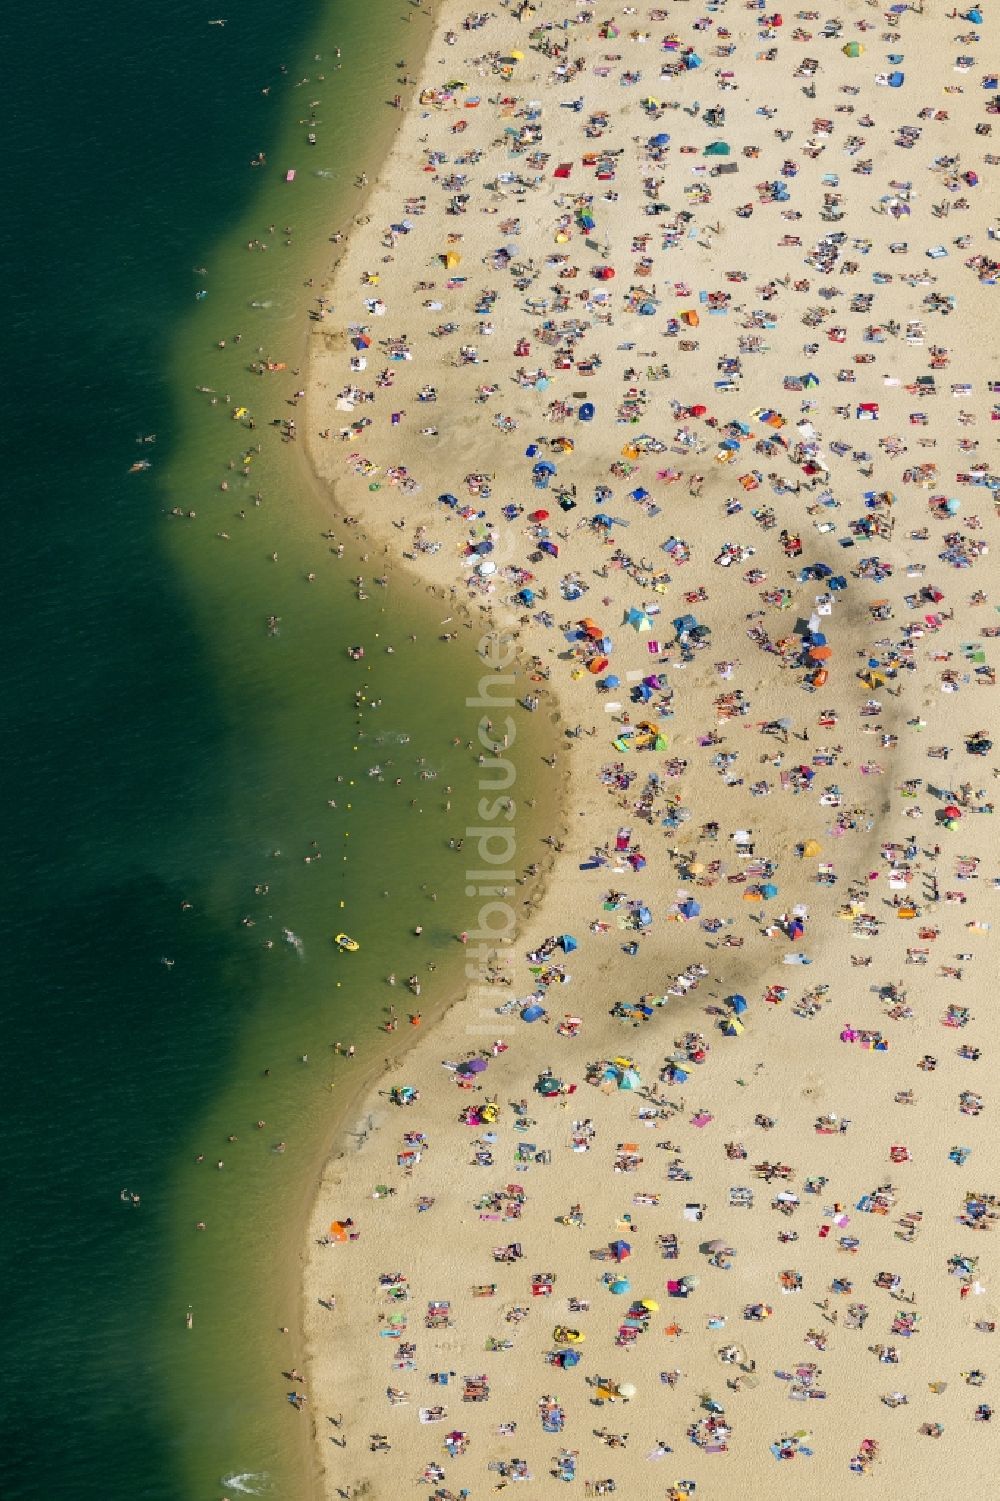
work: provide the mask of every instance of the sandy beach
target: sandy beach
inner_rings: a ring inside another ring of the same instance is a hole
[[[427,1028],[401,974],[371,1001],[392,1065],[328,1166],[309,1227],[304,1293],[308,1364],[287,1395],[316,1433],[331,1497],[480,1496],[519,1481],[578,1481],[588,1496],[639,1488],[666,1498],[822,1494],[866,1476],[881,1496],[952,1498],[989,1494],[997,1343],[995,1104],[987,1084],[992,928],[1000,871],[994,849],[996,578],[992,566],[1000,380],[991,328],[1000,239],[991,207],[998,93],[983,13],[850,4],[832,12],[767,13],[756,6],[565,9],[546,3],[478,15],[444,4],[388,160],[370,179],[364,214],[336,231],[336,272],[317,293],[300,426],[338,522],[366,535],[372,570],[406,564],[447,599],[441,636],[480,654],[481,823],[466,830],[467,883],[482,903],[479,927],[464,934],[470,995]],[[530,715],[558,716],[559,746],[530,777],[550,784],[546,843],[517,834],[539,814],[519,799],[515,737]],[[508,676],[514,653],[533,666],[529,690],[516,697]]]

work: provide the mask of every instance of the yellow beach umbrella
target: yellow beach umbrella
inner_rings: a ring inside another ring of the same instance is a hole
[[[642,1299],[640,1305],[644,1310],[654,1313],[658,1312],[660,1306],[657,1301],[650,1299]]]

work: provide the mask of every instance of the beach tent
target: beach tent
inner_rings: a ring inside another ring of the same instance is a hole
[[[566,954],[577,949],[578,945],[578,941],[570,935],[564,934],[558,940],[559,945]]]
[[[613,1281],[610,1285],[610,1291],[616,1295],[623,1295],[631,1292],[631,1284],[626,1278],[620,1278]]]
[[[726,157],[730,155],[731,148],[728,143],[721,141],[716,141],[708,144],[704,150],[703,155],[707,157]]]
[[[612,1241],[610,1248],[616,1262],[620,1263],[629,1257],[631,1253],[631,1245],[627,1241],[621,1240]]]
[[[650,631],[653,623],[646,611],[632,606],[627,612],[626,623],[632,625],[637,632],[642,633]]]

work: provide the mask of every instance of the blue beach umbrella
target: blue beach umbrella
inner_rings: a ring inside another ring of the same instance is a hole
[[[528,1006],[522,1011],[521,1016],[522,1020],[528,1023],[533,1023],[545,1015],[543,1006],[533,1004]]]
[[[610,1291],[616,1295],[623,1295],[631,1292],[631,1284],[627,1279],[619,1278],[610,1284]]]

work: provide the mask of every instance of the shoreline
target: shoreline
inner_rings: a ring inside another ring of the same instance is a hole
[[[911,1257],[897,1278],[893,1239],[909,1242],[917,1235],[905,1211],[937,1182],[936,1166],[955,1131],[986,1146],[974,1124],[905,1109],[925,1092],[922,1070],[933,1050],[932,1068],[955,1092],[968,1083],[964,1062],[941,1064],[940,979],[961,979],[963,967],[942,965],[936,978],[922,968],[931,943],[950,918],[950,947],[973,942],[965,930],[985,934],[981,903],[961,929],[940,905],[955,851],[941,845],[941,810],[907,803],[927,783],[926,746],[958,727],[937,708],[935,667],[923,665],[909,678],[898,665],[897,627],[881,624],[919,606],[898,597],[926,571],[926,493],[897,503],[894,487],[921,483],[901,470],[905,441],[861,453],[861,436],[845,444],[836,421],[869,419],[864,403],[878,393],[886,424],[907,422],[902,370],[927,364],[891,344],[891,364],[838,374],[836,348],[800,342],[829,315],[792,295],[810,290],[810,240],[787,233],[778,242],[788,274],[761,287],[727,293],[725,285],[748,280],[732,259],[771,265],[776,221],[759,206],[790,201],[758,183],[757,219],[736,207],[738,246],[719,207],[717,228],[686,229],[655,252],[642,205],[661,190],[646,180],[659,169],[670,135],[659,145],[633,96],[621,92],[604,63],[649,67],[654,51],[638,17],[627,36],[606,5],[578,19],[567,53],[615,45],[620,52],[580,59],[579,82],[562,87],[559,29],[541,39],[516,31],[510,14],[493,18],[482,43],[478,26],[463,27],[457,7],[440,12],[433,39],[453,31],[455,50],[428,48],[423,115],[413,104],[369,195],[369,219],[385,228],[350,237],[313,333],[306,420],[315,468],[394,558],[399,552],[430,587],[459,602],[541,665],[543,704],[559,713],[559,759],[571,774],[560,792],[567,830],[535,904],[505,937],[512,986],[490,1005],[486,987],[453,1004],[366,1099],[375,1127],[357,1151],[332,1158],[324,1171],[311,1222],[304,1299],[310,1400],[337,1423],[333,1432],[318,1425],[329,1496],[367,1493],[377,1500],[399,1483],[386,1478],[410,1465],[415,1479],[467,1481],[486,1459],[505,1483],[522,1463],[568,1480],[581,1454],[589,1494],[599,1494],[605,1472],[624,1467],[633,1483],[649,1484],[645,1463],[678,1452],[662,1469],[696,1477],[699,1488],[713,1476],[714,1453],[756,1442],[760,1456],[747,1459],[742,1474],[785,1497],[799,1484],[801,1466],[769,1465],[802,1455],[810,1487],[838,1485],[847,1469],[871,1469],[881,1455],[905,1471],[910,1494],[930,1497],[959,1460],[955,1447],[918,1444],[921,1483],[909,1456],[917,1417],[934,1438],[935,1422],[909,1379],[914,1422],[887,1417],[884,1387],[903,1378],[864,1363],[864,1337],[831,1334],[830,1293],[851,1293],[854,1283],[845,1274],[831,1282],[830,1251],[839,1251],[833,1270],[851,1266],[866,1242],[856,1298],[875,1299],[877,1338],[901,1319],[890,1299],[914,1287],[931,1337],[932,1365],[922,1356],[917,1365],[932,1394],[947,1384],[933,1377],[979,1355],[972,1316],[946,1308],[936,1279],[954,1233],[943,1216],[923,1230],[920,1257]],[[880,223],[876,249],[866,201],[898,170],[895,157],[880,159],[871,184],[843,179],[851,204],[844,216],[860,259],[871,251],[876,288],[895,283],[883,269],[889,247]],[[617,1422],[617,1413],[588,1413],[595,1385],[598,1404],[635,1401],[628,1420],[653,1448],[639,1457],[604,1456],[586,1433],[592,1420]],[[839,1400],[788,1411],[765,1372],[803,1365],[801,1401],[817,1381],[811,1350],[823,1351]],[[522,1235],[534,1267],[555,1267],[560,1282],[549,1309],[522,1269],[496,1270],[489,1241]],[[845,61],[861,54],[826,49],[852,113],[888,107],[894,96],[871,85],[871,70],[852,73]],[[580,188],[595,217],[617,189],[600,194],[590,172],[603,158],[608,182],[621,175],[629,222],[612,208],[603,224],[575,223],[583,207],[565,180],[585,150]],[[839,97],[825,81],[824,105],[787,68],[775,92],[783,123],[807,129],[813,112]],[[446,1403],[449,1395],[425,1384],[487,1368],[499,1411]],[[570,1246],[639,1238],[620,1289]],[[545,339],[545,310],[572,314],[570,296],[579,296],[588,318],[586,372],[576,336]],[[538,967],[551,966],[556,936],[574,934],[567,999],[538,983]],[[669,124],[680,149],[698,159],[704,144],[681,115],[651,97],[640,107],[654,120]],[[566,515],[550,523],[550,511],[532,512],[532,472],[523,460],[551,448],[553,481],[533,504],[553,507],[554,493]],[[567,1439],[528,1431],[534,1393],[566,1410]],[[564,1320],[587,1330],[583,1378],[561,1374]],[[755,126],[746,98],[718,85],[727,109],[740,123],[706,123],[744,141]],[[743,147],[743,156],[790,151],[813,164],[825,149],[826,121],[814,124],[809,146]],[[986,869],[989,825],[964,816],[960,848]],[[496,1098],[497,1129],[482,1132],[471,1148],[470,1123],[456,1124],[456,1114]],[[632,738],[643,711],[629,704],[652,702],[663,728],[644,758]],[[755,24],[775,33],[780,23],[732,16],[729,53],[756,47]],[[517,1012],[540,1001],[554,1024],[569,1003],[579,1014],[572,1027],[524,1027]],[[902,326],[920,293],[878,291],[878,306]],[[937,279],[961,298],[966,321],[986,294],[953,273]],[[950,612],[929,625],[957,652],[953,578],[942,568]],[[940,82],[934,56],[907,61],[921,99]],[[588,670],[595,665],[594,640],[578,628],[596,616],[607,678],[603,697]],[[963,734],[974,731],[969,715],[997,724],[996,710],[977,694],[961,702]],[[741,314],[739,350],[764,356],[741,395],[733,314]],[[683,1322],[659,1315],[657,1298],[693,1295],[705,1283]],[[941,1409],[953,1435],[973,1421],[956,1388]],[[659,351],[627,353],[660,337],[668,312],[671,367],[654,368]],[[415,1425],[439,1420],[461,1425],[457,1451]],[[592,285],[546,286],[539,257]],[[992,812],[986,791],[962,782],[961,810]],[[855,320],[830,345],[848,342],[857,366],[869,361]],[[922,239],[938,234],[934,216],[917,210],[906,229]],[[662,439],[653,459],[629,441],[641,424]],[[525,1159],[517,1135],[528,1110],[539,1156]],[[807,1183],[783,1207],[780,1193],[749,1178]],[[822,170],[796,161],[772,168],[787,182]],[[597,518],[569,516],[596,481]],[[981,250],[985,220],[978,202],[964,227]],[[905,1181],[888,1194],[889,1208],[864,1207],[891,1176]],[[876,519],[835,516],[842,505],[853,513],[870,489]],[[867,1301],[850,1304],[847,1329],[860,1330],[871,1312]],[[646,798],[631,793],[632,775],[657,769]],[[381,1086],[417,1090],[415,1109],[404,1096],[387,1104]],[[370,366],[403,359],[373,391]],[[522,1227],[489,1229],[476,1221],[517,1219],[530,1199]],[[709,658],[704,640],[690,641],[704,618],[716,633]],[[483,1064],[489,1071],[483,1085],[462,1079],[463,1067]],[[736,201],[732,183],[712,185],[729,213]],[[888,571],[848,549],[882,553],[894,559]],[[415,1126],[416,1150],[391,1146],[391,1139]],[[679,105],[697,89],[673,71]],[[525,178],[522,160],[529,145],[545,144]],[[474,360],[455,358],[455,333],[473,348]],[[683,191],[694,204],[705,202],[701,177]],[[485,572],[478,544],[486,538],[497,567]],[[644,326],[644,298],[667,304]],[[731,1360],[713,1347],[728,1338],[743,1353]],[[905,260],[914,288],[935,284]],[[571,93],[593,110],[585,132]],[[981,1477],[983,1459],[968,1455],[968,1481]],[[971,355],[976,382],[985,381],[988,361]],[[654,404],[642,382],[669,381]],[[611,293],[601,293],[602,268],[618,276]],[[988,1290],[973,1274],[967,1274],[965,1295]],[[856,290],[852,312],[867,312],[869,295]],[[912,928],[886,926],[890,918],[922,918]],[[530,69],[557,63],[546,85]],[[751,317],[735,297],[763,299]],[[474,395],[474,381],[491,382],[484,404]],[[634,1193],[618,1174],[642,1170]],[[808,1288],[810,1299],[764,1300]],[[844,1413],[843,1388],[855,1392],[855,1411]],[[799,1216],[792,1231],[770,1208]],[[936,426],[937,417],[909,418],[910,427]],[[523,1189],[495,1182],[524,1172]],[[495,292],[508,273],[519,294]],[[593,1224],[586,1236],[552,1226]],[[857,385],[839,404],[837,381]],[[649,559],[667,551],[670,574]],[[586,1200],[586,1220],[565,1199]],[[895,1215],[890,1222],[865,1221],[865,1213]],[[753,1154],[768,1159],[752,1168],[738,1164]],[[501,1305],[491,1305],[482,1289],[493,1285]],[[467,56],[471,47],[489,47],[484,60]],[[765,462],[791,465],[764,477]],[[912,32],[927,24],[917,11],[909,22]],[[862,1124],[848,1144],[842,1140],[855,1119]],[[646,1150],[648,1144],[675,1154],[668,1160]],[[500,184],[499,166],[515,179],[513,186]],[[684,1371],[657,1369],[679,1357]],[[826,1246],[832,1219],[842,1234]],[[847,599],[823,586],[832,576]],[[731,569],[725,584],[711,564]],[[967,131],[973,104],[961,106]],[[671,1498],[689,1493],[675,1480]],[[622,290],[632,260],[633,287]],[[523,366],[541,360],[537,378]],[[467,483],[469,499],[451,504]],[[682,107],[694,121],[701,108]]]
[[[270,1373],[286,1361],[288,1351],[303,1348],[301,1242],[331,1151],[337,1152],[349,1137],[351,1124],[368,1091],[375,1089],[382,1070],[374,1069],[368,1082],[351,1080],[350,1089],[338,1082],[337,1096],[319,1131],[309,1132],[315,1142],[307,1167],[296,1171],[296,1189],[289,1202],[291,1212],[280,1233],[278,1245],[273,1240],[261,1253],[271,1268],[285,1269],[268,1283],[266,1333],[261,1335],[263,1361]],[[312,330],[305,316],[310,300],[309,284],[331,273],[330,264],[335,247],[324,241],[314,250],[306,246],[306,265],[293,271],[280,267],[276,285],[283,300],[280,288],[287,287],[291,295],[291,307],[283,306],[279,330],[272,328],[265,334],[275,348],[275,357],[282,357],[293,372],[298,365],[304,376]],[[330,514],[329,496],[315,472],[304,443],[286,445],[277,457],[273,445],[268,450],[267,463],[277,471],[282,489],[303,497],[307,514],[320,520]],[[292,1453],[297,1452],[308,1469],[308,1482],[301,1467],[291,1466],[309,1487],[309,1495],[318,1494],[322,1480],[318,1443],[314,1433],[304,1440],[297,1433],[292,1442]],[[173,1305],[185,1306],[193,1295],[196,1307],[196,1325],[199,1335],[209,1325],[201,1309],[207,1305],[208,1319],[214,1319],[206,1283],[192,1292],[189,1266],[181,1291],[168,1300]],[[363,221],[369,193],[351,188],[349,178],[344,186],[342,223],[346,221],[354,232],[358,220]],[[202,1215],[204,1194],[192,1189],[189,1169],[181,1168],[180,1178],[188,1180],[173,1196],[190,1204],[190,1222],[195,1223]],[[421,599],[426,593],[426,582],[405,564],[393,566],[397,579],[402,569],[408,577],[400,582],[421,611],[425,611]],[[245,328],[243,304],[237,302],[228,310],[220,304],[210,303],[215,329],[220,332],[218,319],[229,320],[228,327]],[[205,338],[204,319],[199,317],[198,322],[190,321],[177,338],[177,348],[190,348]],[[189,545],[185,531],[179,531],[180,548],[171,543],[171,552],[181,560],[185,586],[191,589],[196,573],[184,555]],[[350,537],[344,567],[352,569],[365,555],[366,538],[362,532]],[[192,1152],[204,1144],[207,1121],[219,1119],[217,1101],[204,1119],[196,1123],[191,1132]],[[217,262],[232,254],[227,242],[240,239],[239,231],[230,227],[221,254],[205,255],[215,273]],[[224,378],[234,392],[249,388],[243,368],[237,373],[230,373]],[[200,488],[199,513],[212,514],[211,492]],[[254,401],[254,407],[272,405],[274,397],[270,392],[262,398],[259,389],[245,399]],[[176,474],[176,458],[167,483],[184,487],[183,465],[189,461],[182,455],[182,474]],[[444,1012],[454,1003],[446,997],[428,1004],[428,1016],[439,1009]],[[261,206],[255,202],[247,219],[248,228],[264,217]],[[195,428],[206,425],[199,398],[194,407]],[[214,359],[209,345],[209,352],[201,351],[198,361],[207,371]],[[391,123],[389,148],[402,125],[402,115]],[[283,520],[281,536],[297,552],[303,551],[294,532],[291,539],[285,538]],[[371,1018],[375,1047],[390,1040],[373,1031],[378,1018]],[[247,1093],[243,1083],[233,1092],[234,1098]],[[289,1333],[278,1341],[274,1336],[286,1326]],[[220,471],[225,474],[216,444],[215,456]],[[268,206],[274,218],[279,210],[273,201]],[[297,518],[292,523],[297,532],[301,532],[301,520]],[[345,703],[343,710],[346,721],[351,716]],[[296,262],[304,260],[301,252],[296,252]],[[225,332],[228,322],[222,322],[221,331]],[[329,209],[322,210],[329,222]],[[371,1047],[365,1037],[365,1052]],[[211,1213],[214,1205],[205,1199]],[[329,232],[338,226],[327,224]],[[185,385],[190,376],[185,369]],[[203,1473],[197,1483],[205,1482]],[[430,609],[425,612],[430,623]],[[205,475],[199,477],[203,487]]]

